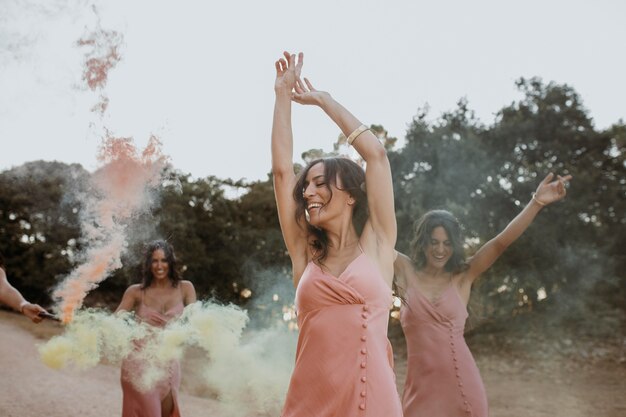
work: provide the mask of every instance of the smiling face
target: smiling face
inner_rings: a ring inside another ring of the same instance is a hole
[[[169,264],[166,257],[165,252],[161,249],[157,249],[152,252],[151,261],[151,270],[153,278],[158,281],[164,280],[169,278]]]
[[[320,162],[312,166],[307,173],[302,192],[306,207],[307,218],[310,224],[317,227],[322,228],[331,220],[352,211],[346,211],[346,209],[354,204],[354,200],[349,193],[341,189],[342,185],[339,177],[334,181],[336,185],[332,181],[328,181],[325,175],[324,163]]]
[[[424,253],[426,260],[426,266],[430,268],[439,269],[443,269],[453,254],[453,246],[444,227],[440,226],[436,226],[433,230],[429,241],[424,248]]]

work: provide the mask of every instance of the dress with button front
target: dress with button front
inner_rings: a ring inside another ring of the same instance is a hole
[[[436,302],[432,302],[414,286],[407,290],[405,302],[402,307],[400,317],[407,344],[407,374],[402,403],[405,417],[488,417],[487,398],[479,371],[464,338],[464,328],[468,313],[455,285],[451,284],[442,294]]]
[[[295,367],[291,379],[282,417],[398,417],[402,415],[400,400],[396,388],[393,370],[391,345],[387,337],[388,316],[392,298],[391,290],[384,281],[376,265],[362,252],[337,278],[331,275],[312,262],[307,265],[296,290],[296,306],[300,331],[297,346]]]

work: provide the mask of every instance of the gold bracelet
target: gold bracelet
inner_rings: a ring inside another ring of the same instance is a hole
[[[532,199],[538,204],[543,207],[547,206],[545,205],[547,204],[542,202],[536,198],[536,193],[533,193],[532,195]]]
[[[358,136],[367,130],[369,130],[368,126],[362,125],[357,128],[347,137],[347,141],[349,145],[353,145],[351,144],[356,140]]]

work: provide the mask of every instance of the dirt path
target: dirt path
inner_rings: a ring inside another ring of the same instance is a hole
[[[52,370],[41,363],[38,357],[37,346],[53,335],[59,333],[59,326],[46,321],[37,327],[18,315],[0,311],[0,417],[71,417],[75,416],[88,417],[109,417],[121,415],[121,405],[122,395],[119,380],[119,367],[100,365],[90,370],[82,372],[67,370]],[[180,403],[182,415],[186,417],[219,416],[217,401],[194,397],[181,392]]]
[[[17,314],[0,311],[0,417],[69,417],[73,416],[92,417],[104,417],[119,416],[121,411],[121,393],[118,367],[100,365],[86,372],[50,370],[39,361],[36,346],[61,331],[59,326],[48,321],[36,326]],[[563,361],[530,362],[521,359],[492,356],[478,356],[478,363],[488,392],[491,417],[576,417],[583,416],[606,417],[626,417],[626,366],[622,364],[593,366]],[[184,417],[229,417],[215,400],[196,397],[182,392],[180,399],[181,410]],[[398,383],[401,389],[405,377],[406,363],[398,359],[396,365]]]

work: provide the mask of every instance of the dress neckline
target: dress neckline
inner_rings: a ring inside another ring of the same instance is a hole
[[[414,287],[416,293],[427,301],[430,305],[434,307],[440,304],[441,302],[447,294],[450,289],[454,287],[455,284],[452,280],[446,287],[439,295],[439,296],[432,300],[416,285]]]
[[[169,308],[163,312],[162,312],[155,308],[146,304],[145,301],[145,296],[147,288],[141,291],[142,295],[141,300],[141,306],[151,310],[157,314],[166,315],[176,308],[182,305],[184,309],[184,299],[182,293],[182,288],[178,287],[181,298]]]
[[[361,251],[353,260],[349,262],[341,273],[337,276],[336,276],[329,272],[325,271],[316,263],[313,260],[309,261],[309,264],[312,264],[318,268],[322,273],[330,276],[334,278],[339,280],[350,268],[358,259],[362,257],[362,256],[366,254],[361,250]],[[360,243],[359,245],[359,250],[360,248]]]

